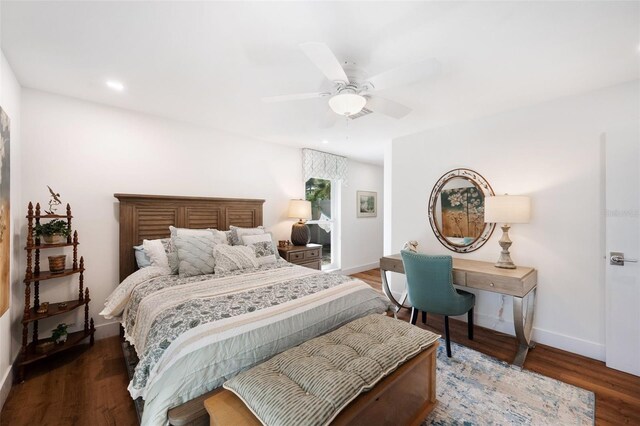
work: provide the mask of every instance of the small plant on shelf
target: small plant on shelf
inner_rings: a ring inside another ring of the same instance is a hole
[[[54,343],[59,344],[66,342],[68,334],[67,330],[68,326],[68,325],[64,323],[59,323],[61,324],[58,324],[57,328],[52,331],[52,336],[51,338]]]
[[[34,233],[36,237],[42,237],[45,243],[50,244],[64,243],[69,235],[71,231],[66,221],[59,219],[57,219],[43,224],[36,224],[34,228]]]

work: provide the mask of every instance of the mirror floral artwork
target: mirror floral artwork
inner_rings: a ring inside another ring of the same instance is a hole
[[[452,238],[471,239],[470,241],[474,240],[479,237],[484,227],[484,195],[475,187],[462,187],[443,190],[441,194],[442,218],[442,232],[445,237]]]
[[[434,233],[440,242],[450,250],[461,253],[474,251],[481,247],[488,239],[495,228],[495,224],[488,224],[484,222],[484,197],[494,195],[492,188],[486,180],[478,173],[469,169],[454,169],[444,174],[435,184],[429,200],[429,220]]]
[[[0,316],[6,312],[9,306],[10,256],[10,213],[10,120],[4,110],[0,107]]]

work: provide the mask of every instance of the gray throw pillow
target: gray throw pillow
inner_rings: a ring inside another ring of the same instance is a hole
[[[171,238],[177,252],[179,263],[178,271],[180,277],[187,277],[214,273],[215,259],[214,261],[213,250],[216,245],[216,241],[213,235],[189,235],[181,236],[179,235]]]
[[[145,253],[143,245],[138,245],[140,246],[133,246],[134,250],[136,262],[139,269],[140,269],[151,266],[151,261],[147,254]]]
[[[246,235],[255,235],[264,234],[265,230],[263,226],[259,226],[255,228],[245,228],[237,227],[232,225],[228,228],[230,229],[231,241],[233,246],[239,245],[243,245],[242,241],[242,237]]]

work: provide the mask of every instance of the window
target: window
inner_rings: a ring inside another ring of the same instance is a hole
[[[322,269],[325,270],[339,268],[338,244],[339,240],[337,234],[337,205],[339,185],[334,185],[331,180],[315,178],[309,178],[305,185],[305,192],[306,200],[311,201],[312,213],[312,219],[307,222],[310,230],[310,242],[323,245]]]

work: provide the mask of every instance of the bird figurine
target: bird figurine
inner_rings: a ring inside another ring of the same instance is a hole
[[[56,211],[56,206],[60,205],[63,203],[60,199],[60,194],[55,192],[51,187],[47,185],[47,187],[51,195],[51,197],[48,204],[49,204],[49,211],[45,210],[45,213],[53,215]]]
[[[418,252],[417,247],[418,249],[418,242],[414,240],[410,240],[410,241],[405,242],[403,247],[402,250],[405,250],[410,251],[416,253]]]

